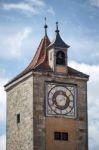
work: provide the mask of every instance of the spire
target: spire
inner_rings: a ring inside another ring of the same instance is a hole
[[[62,39],[59,32],[58,26],[58,22],[56,22],[56,31],[55,29],[56,35],[54,41],[49,45],[47,49],[49,49],[53,47],[58,47],[65,48],[69,48],[70,46],[65,43]]]
[[[44,24],[45,32],[45,36],[47,36],[47,29],[48,27],[46,23],[46,16],[45,18],[45,26]]]
[[[58,20],[56,23],[56,31],[54,32],[59,33],[58,24]]]

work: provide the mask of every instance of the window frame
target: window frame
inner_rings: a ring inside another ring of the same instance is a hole
[[[60,132],[56,131],[55,133],[54,131],[54,140],[63,141],[68,141],[68,132]]]
[[[18,113],[17,116],[16,120],[17,118],[17,124],[21,123],[20,122],[20,113]]]

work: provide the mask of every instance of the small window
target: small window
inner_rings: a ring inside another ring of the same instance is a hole
[[[55,132],[54,135],[54,139],[57,140],[61,140],[61,132]]]
[[[20,114],[17,114],[17,123],[20,123]]]
[[[62,140],[64,140],[68,141],[68,133],[64,132],[62,132]]]
[[[68,141],[68,133],[66,132],[54,132],[54,140],[57,140]]]

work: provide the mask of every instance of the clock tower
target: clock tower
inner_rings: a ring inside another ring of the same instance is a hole
[[[62,39],[59,32],[58,25],[58,21],[56,24],[56,32],[55,30],[56,35],[54,41],[51,43],[47,35],[47,25],[45,22],[45,35],[42,39],[32,60],[26,69],[5,85],[5,89],[7,93],[7,146],[6,144],[7,150],[88,150],[88,129],[87,106],[87,83],[89,76],[72,68],[68,66],[67,52],[69,47]]]

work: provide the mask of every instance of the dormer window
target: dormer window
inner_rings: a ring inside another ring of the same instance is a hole
[[[65,65],[65,53],[61,51],[58,51],[56,54],[56,65]]]

